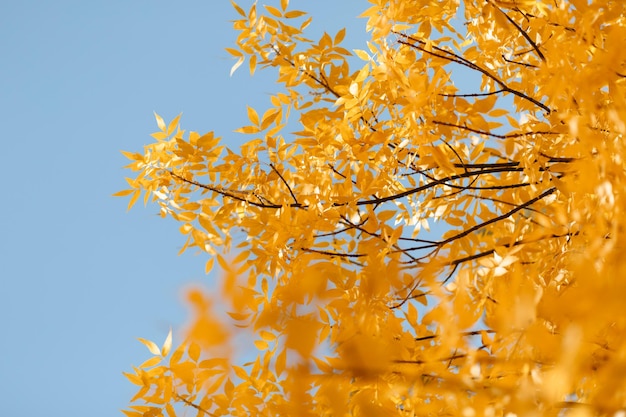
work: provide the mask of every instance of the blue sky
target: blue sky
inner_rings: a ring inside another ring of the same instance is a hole
[[[182,128],[202,132],[213,130],[235,146],[241,136],[231,131],[246,123],[246,103],[263,110],[275,88],[272,72],[259,72],[251,79],[243,67],[230,79],[231,58],[223,49],[234,45],[235,34],[229,21],[237,17],[228,0],[185,1],[141,0],[77,1],[60,0],[55,2],[20,0],[0,5],[0,120],[2,124],[3,196],[0,208],[0,311],[2,323],[0,343],[0,396],[3,416],[82,416],[99,417],[119,415],[136,389],[120,374],[148,358],[148,352],[135,338],[142,337],[162,342],[171,326],[176,328],[185,322],[186,313],[180,297],[183,286],[215,279],[203,275],[205,256],[190,253],[176,256],[184,241],[174,221],[157,218],[157,206],[138,206],[126,213],[127,200],[110,196],[125,187],[125,160],[119,150],[140,151],[155,128],[153,110],[168,120],[182,112]],[[355,18],[367,2],[291,1],[293,8],[309,10],[316,18],[310,32],[313,38],[323,29],[333,33],[347,25],[346,48],[365,48],[364,20]]]

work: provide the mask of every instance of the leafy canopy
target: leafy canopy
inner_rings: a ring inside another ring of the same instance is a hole
[[[178,221],[188,247],[208,253],[207,273],[217,258],[222,274],[221,294],[188,293],[193,314],[187,338],[172,351],[171,334],[163,347],[142,339],[154,356],[126,376],[140,388],[126,416],[197,415],[402,416],[427,415],[612,415],[626,407],[625,230],[626,2],[607,0],[372,0],[363,13],[371,39],[357,50],[342,45],[345,29],[311,41],[305,36],[310,17],[281,3],[245,10],[235,3],[237,46],[226,50],[237,59],[233,71],[245,63],[252,74],[258,67],[276,73],[278,85],[267,109],[248,108],[249,123],[236,131],[249,138],[237,151],[225,147],[214,133],[184,132],[177,118],[167,123],[157,115],[158,130],[142,153],[125,153],[136,176],[128,180],[129,208],[144,192],[144,202],[157,201],[161,215]],[[232,353],[234,344],[246,338],[253,340],[244,360]],[[213,305],[219,301],[229,316],[222,316]]]

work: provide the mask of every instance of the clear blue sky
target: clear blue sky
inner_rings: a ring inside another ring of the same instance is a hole
[[[157,110],[167,121],[183,111],[182,128],[203,132],[212,130],[235,143],[239,135],[231,132],[246,122],[245,104],[263,109],[275,88],[273,74],[260,72],[251,79],[243,67],[231,78],[227,75],[233,62],[223,48],[233,46],[235,35],[229,21],[237,17],[227,0],[182,1],[146,0],[71,1],[61,0],[53,2],[23,0],[1,2],[0,11],[0,119],[2,127],[3,195],[0,206],[0,317],[0,400],[2,416],[99,417],[119,415],[136,389],[120,374],[148,358],[148,352],[135,338],[142,337],[161,342],[171,325],[175,328],[185,322],[186,311],[180,301],[181,288],[193,282],[207,282],[214,278],[203,276],[205,256],[176,255],[183,242],[175,221],[157,218],[157,206],[137,206],[127,214],[127,200],[110,196],[125,186],[125,160],[119,150],[140,151],[156,128],[152,112]],[[364,20],[354,18],[368,3],[364,1],[292,0],[292,7],[311,10],[316,18],[311,34],[327,29],[332,33],[347,25],[346,48],[365,48]]]

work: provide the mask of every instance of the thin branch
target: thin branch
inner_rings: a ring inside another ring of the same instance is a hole
[[[435,247],[439,249],[451,242],[462,238],[489,225],[502,220],[530,206],[540,200],[557,191],[555,186],[542,193],[538,196],[526,202],[499,216],[497,216],[486,221],[464,230],[461,232],[446,239],[439,241],[434,245],[424,245],[416,247],[402,249],[405,251],[414,251],[427,249]],[[470,260],[493,253],[494,249],[490,251],[479,254],[472,255],[464,259],[464,261]],[[447,265],[454,265],[458,262],[451,262]],[[427,257],[431,255],[430,254],[425,256]]]
[[[556,192],[556,187],[552,187],[542,193],[538,196],[530,200],[499,216],[497,216],[482,223],[476,225],[440,242],[442,246],[453,241],[464,237],[489,225],[504,219],[548,196]]]
[[[547,239],[553,239],[567,237],[578,234],[577,232],[575,233],[568,233],[560,235],[555,234],[543,236],[535,239],[527,240],[523,239],[504,246],[509,247],[513,247],[526,244],[538,242]],[[456,265],[481,258],[493,254],[495,251],[495,249],[492,249],[464,257],[449,262],[449,265]]]
[[[578,159],[577,158],[565,157],[556,157],[550,156],[540,151],[539,155],[543,157],[548,159],[548,162],[554,163],[558,162],[561,163],[569,163],[573,162]]]
[[[398,40],[399,43],[419,50],[427,54],[452,62],[459,64],[481,73],[492,80],[500,86],[502,90],[506,91],[532,103],[543,110],[547,113],[551,113],[551,109],[539,101],[521,92],[510,87],[498,77],[485,69],[470,61],[452,52],[433,45],[431,46],[432,50],[428,50],[425,48],[426,42],[405,34],[399,32],[393,31],[393,33],[411,41]],[[434,50],[438,52],[433,52]]]
[[[175,393],[174,395],[177,400],[181,401],[187,405],[192,407],[199,411],[204,413],[212,417],[217,417],[217,415],[206,410],[200,406],[194,403]]]
[[[499,93],[506,92],[506,90],[502,89],[501,89],[490,92],[484,93],[457,94],[439,94],[440,96],[449,97],[458,97],[462,98],[467,97],[481,97],[499,94]]]
[[[320,76],[319,78],[315,75],[306,69],[298,68],[294,62],[288,58],[282,55],[278,47],[274,46],[274,52],[292,66],[292,67],[297,69],[303,73],[312,80],[321,86],[327,91],[333,95],[337,99],[341,97],[330,85],[323,74],[320,70]],[[360,120],[367,125],[372,132],[376,132],[376,129],[372,126],[370,122],[365,119],[363,115],[360,115]],[[374,118],[376,121],[376,117],[374,114]]]
[[[269,163],[270,166],[279,177],[285,185],[287,188],[289,192],[295,203],[295,204],[300,205],[290,186],[285,179],[272,163]]]
[[[439,185],[449,185],[448,182],[453,180],[491,173],[498,173],[516,171],[522,170],[517,168],[512,170],[510,169],[496,168],[480,171],[470,171],[440,179],[435,179],[430,183],[406,190],[397,194],[392,195],[369,200],[363,200],[355,202],[357,206],[373,204],[378,204],[406,197],[410,195],[415,194]],[[529,183],[523,183],[521,184],[515,184],[499,186],[479,187],[471,187],[471,189],[496,189],[519,188],[517,187],[533,185]],[[346,205],[349,203],[335,203],[336,206]]]
[[[367,220],[367,219],[359,224],[355,224],[348,219],[348,218],[343,215],[339,216],[341,217],[345,224],[347,224],[356,229],[370,236],[378,238],[382,240],[386,243],[387,241],[383,238],[381,234],[370,232],[361,227]],[[433,241],[422,239],[413,238],[399,237],[398,240],[417,242],[426,243],[433,243]]]
[[[439,125],[458,128],[464,130],[472,132],[478,134],[492,137],[502,139],[515,138],[528,136],[535,135],[559,135],[562,133],[546,131],[530,132],[511,133],[502,135],[493,133],[488,131],[481,130],[472,128],[465,125],[460,125],[453,123],[436,120],[432,120],[432,123]]]
[[[463,160],[456,150],[444,139],[442,137],[441,141],[452,151],[459,161],[459,163],[466,173],[468,172],[468,170],[463,161]],[[457,164],[453,164],[456,166],[457,166]]]
[[[463,354],[455,354],[450,356],[443,358],[438,359],[429,361],[417,359],[418,360],[394,360],[391,362],[398,364],[415,364],[420,365],[428,363],[437,362],[442,362],[446,361],[447,362],[458,359],[462,359],[466,358],[467,355]]]
[[[413,299],[419,297],[417,296],[427,295],[427,293],[423,293],[419,295],[414,297],[412,294],[418,287],[421,283],[421,280],[418,279],[411,287],[407,294],[407,296],[402,299],[399,303],[391,306],[390,309],[396,309],[402,307],[409,299]]]
[[[250,191],[228,190],[200,183],[193,180],[189,180],[171,171],[167,170],[173,177],[186,183],[194,185],[207,190],[215,192],[223,196],[231,198],[238,201],[245,202],[256,207],[278,209],[283,207],[283,205],[275,204],[270,204],[264,203],[262,199]],[[247,198],[240,196],[236,194],[247,195],[254,195],[261,203],[253,201]],[[304,208],[307,206],[297,205],[292,205],[292,207]]]
[[[504,15],[511,24],[515,26],[515,27],[525,39],[526,39],[536,52],[542,61],[545,63],[546,61],[545,57],[539,49],[537,45],[530,37],[527,32],[520,27],[513,19],[496,5],[492,4],[493,8],[494,7]]]
[[[354,254],[350,253],[345,253],[329,251],[320,250],[309,248],[308,248],[303,247],[299,249],[306,252],[316,253],[329,256],[334,256],[344,258],[358,258],[367,256],[367,254],[363,254],[357,253]]]
[[[515,61],[508,58],[503,54],[502,53],[502,58],[507,62],[513,64],[524,66],[528,68],[538,68],[537,66],[530,64],[518,61]]]

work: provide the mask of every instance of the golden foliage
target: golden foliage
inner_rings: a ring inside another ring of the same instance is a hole
[[[299,415],[370,416],[461,415],[465,416],[622,415],[626,412],[626,275],[625,244],[626,2],[610,0],[438,0],[373,1],[363,14],[372,40],[352,53],[341,45],[346,30],[311,41],[304,34],[311,19],[282,0],[277,4],[236,10],[237,47],[226,49],[237,59],[233,72],[247,60],[250,74],[258,67],[275,70],[280,86],[267,110],[247,109],[249,124],[237,130],[251,138],[236,152],[225,147],[212,132],[203,135],[181,131],[178,118],[167,124],[157,115],[158,131],[143,153],[126,153],[137,176],[128,181],[131,207],[143,191],[144,201],[157,200],[162,214],[179,221],[188,247],[208,253],[207,273],[216,258],[224,274],[220,299],[229,306],[229,321],[211,311],[213,295],[191,292],[189,301],[195,311],[187,340],[168,355],[171,339],[163,348],[142,339],[154,356],[126,376],[140,388],[126,416],[176,415],[175,404],[209,416]],[[252,337],[244,365],[232,355],[215,356],[216,349],[238,343],[238,337]],[[233,261],[223,257],[235,245]]]

